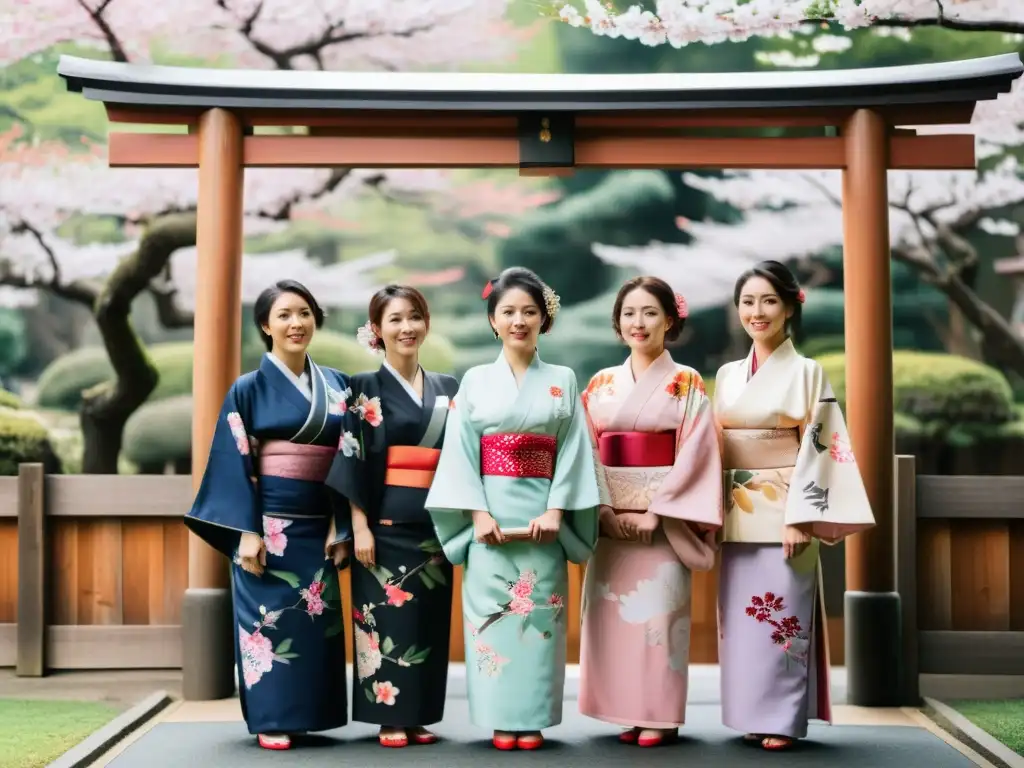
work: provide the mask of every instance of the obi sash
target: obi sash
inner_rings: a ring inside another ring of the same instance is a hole
[[[258,445],[258,469],[259,475],[323,483],[326,478],[337,451],[336,447],[293,443],[286,440],[269,440]]]
[[[387,451],[385,481],[385,485],[425,489],[430,488],[440,456],[440,449],[417,446],[390,446]]]
[[[617,514],[629,512],[644,512],[649,508],[651,500],[674,463],[676,450],[674,431],[649,432],[635,432],[608,432],[601,434],[598,440],[599,458],[603,468],[612,506]]]
[[[778,543],[782,541],[789,484],[796,462],[800,444],[798,429],[723,429],[723,456],[725,513],[721,540],[725,542]]]
[[[501,433],[481,436],[481,475],[527,478],[544,478],[549,480],[553,478],[555,457],[557,450],[557,439],[552,435],[512,433]]]

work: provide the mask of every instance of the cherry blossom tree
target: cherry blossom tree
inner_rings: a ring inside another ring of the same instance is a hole
[[[1014,0],[743,0],[658,0],[630,5],[620,12],[613,3],[596,0],[574,0],[555,5],[561,20],[575,27],[589,28],[596,35],[637,41],[648,46],[668,44],[678,48],[697,42],[711,44],[728,41],[742,41],[758,36],[772,37],[785,34],[818,32],[822,22],[833,22],[848,30],[866,27],[891,27],[912,28],[928,26],[967,31],[992,31],[1024,35],[1024,4]]]
[[[84,439],[83,472],[115,473],[124,423],[156,387],[157,375],[130,323],[130,305],[141,291],[154,296],[162,322],[171,328],[191,324],[186,285],[195,244],[195,171],[112,170],[105,167],[102,146],[85,146],[74,153],[60,143],[38,148],[14,135],[0,141],[0,300],[12,298],[11,289],[42,289],[92,308],[116,377],[84,394],[81,415]],[[146,62],[159,48],[220,64],[270,69],[401,69],[454,67],[466,62],[507,57],[519,40],[503,24],[507,0],[389,0],[386,4],[353,0],[179,0],[171,4],[136,0],[0,0],[0,67],[66,42],[92,46],[100,56],[123,62]],[[386,189],[403,185],[417,191],[438,185],[438,174],[399,174],[337,168],[322,170],[253,170],[246,173],[246,233],[279,227],[360,188]],[[102,217],[122,225],[123,243],[81,245],[60,234],[70,218],[83,215]],[[365,272],[393,256],[377,255],[339,267],[337,301],[366,285]],[[262,284],[255,276],[270,265],[279,270],[281,259],[247,259],[243,280],[246,285]],[[293,272],[301,268],[302,254],[287,255]],[[22,115],[10,114],[30,128]]]
[[[1024,179],[1013,149],[1024,143],[1024,88],[1018,86],[995,101],[978,104],[972,124],[958,128],[976,134],[982,171],[949,171],[889,172],[890,238],[893,258],[913,268],[925,282],[936,287],[981,335],[985,354],[1002,367],[1024,376],[1024,341],[1014,331],[1009,322],[976,294],[971,277],[979,267],[979,255],[969,236],[978,229],[992,235],[1015,237],[1024,245],[1019,226],[1008,215],[1024,201]],[[816,255],[842,244],[841,175],[838,171],[760,171],[726,173],[723,179],[684,174],[685,183],[745,212],[743,222],[734,225],[711,222],[683,222],[694,241],[688,245],[652,243],[642,248],[624,249],[595,244],[595,253],[604,260],[678,280],[694,298],[692,306],[721,304],[729,300],[734,278],[741,270],[762,259],[788,260]]]

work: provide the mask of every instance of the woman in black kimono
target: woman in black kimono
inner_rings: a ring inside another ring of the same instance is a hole
[[[369,302],[369,322],[359,331],[359,339],[374,352],[385,354],[380,370],[351,377],[352,397],[338,451],[326,483],[350,501],[353,542],[352,586],[354,645],[353,719],[380,725],[379,742],[387,747],[434,743],[438,738],[424,727],[442,720],[446,693],[453,570],[444,556],[424,504],[440,452],[449,405],[459,388],[454,377],[422,370],[417,355],[429,329],[429,311],[423,295],[413,287],[390,285],[377,292]]]

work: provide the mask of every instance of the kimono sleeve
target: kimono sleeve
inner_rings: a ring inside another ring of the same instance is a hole
[[[598,487],[599,505],[613,507],[608,486],[604,465],[600,462],[599,443],[599,437],[595,426],[589,412],[587,395],[585,391],[581,397],[581,402],[586,420],[586,425],[591,443],[592,457],[595,469],[595,475]]]
[[[827,377],[819,364],[807,360],[806,387],[809,397],[808,419],[804,426],[796,462],[791,478],[785,512],[785,524],[796,526],[827,544],[834,544],[847,536],[873,527],[875,522],[860,472],[852,451],[844,416]]]
[[[438,539],[448,560],[455,565],[464,564],[473,536],[472,511],[489,511],[480,472],[480,435],[470,418],[471,394],[467,374],[458,393],[452,400],[445,427],[445,434],[436,471],[424,505],[430,515]]]
[[[554,473],[548,495],[547,509],[563,509],[563,519],[558,536],[569,561],[577,564],[585,562],[593,552],[597,542],[600,498],[593,449],[587,426],[587,417],[578,390],[575,374],[569,369],[566,400],[571,406],[571,412],[567,418],[561,420],[557,434],[557,448]]]
[[[676,432],[676,455],[673,465],[651,500],[648,513],[659,515],[666,536],[680,560],[691,570],[704,571],[713,568],[716,548],[697,534],[716,530],[722,526],[722,463],[715,420],[702,378],[693,371],[681,422]]]
[[[250,395],[243,379],[234,383],[226,396],[217,420],[207,465],[192,507],[185,517],[185,525],[205,542],[230,558],[236,554],[242,533],[250,533],[262,536],[262,514],[251,442],[247,427],[251,422],[252,412]]]
[[[351,504],[367,511],[369,502],[369,490],[368,485],[372,480],[363,449],[366,442],[363,432],[367,424],[349,409],[343,417],[338,449],[324,483],[332,490],[332,508],[334,516],[335,534],[334,544],[345,542],[352,538],[351,525]]]

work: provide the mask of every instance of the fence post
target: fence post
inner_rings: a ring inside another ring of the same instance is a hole
[[[46,577],[47,542],[45,532],[45,477],[43,463],[21,463],[19,467],[18,500],[18,582],[16,674],[20,677],[43,677],[46,672],[45,650],[47,621],[46,608],[47,600]]]
[[[917,571],[918,563],[917,540],[916,473],[915,457],[911,455],[895,456],[894,481],[895,498],[894,533],[895,588],[900,597],[901,611],[902,700],[905,706],[920,706],[917,604]]]

